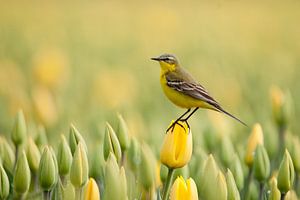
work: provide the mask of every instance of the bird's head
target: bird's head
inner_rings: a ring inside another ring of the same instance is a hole
[[[159,62],[162,70],[165,71],[174,71],[179,64],[178,65],[178,61],[174,55],[170,54],[163,54],[158,57],[151,58],[151,59]]]

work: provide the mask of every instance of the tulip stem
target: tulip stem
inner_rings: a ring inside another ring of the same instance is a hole
[[[281,198],[279,199],[284,200],[286,193],[281,193]]]
[[[264,198],[263,199],[264,189],[264,184],[265,183],[261,182],[259,184],[259,200],[263,200]]]
[[[76,195],[76,200],[81,200],[82,198],[82,187],[78,188],[76,190],[76,194],[75,197]]]
[[[251,166],[250,168],[249,166],[249,171],[246,181],[244,188],[243,194],[243,198],[241,199],[247,199],[249,189],[252,178],[253,171]]]
[[[50,192],[51,191],[44,191],[44,200],[50,200],[51,199]]]
[[[171,186],[172,181],[174,172],[174,169],[173,168],[169,168],[168,173],[167,179],[165,183],[163,195],[163,199],[161,200],[167,200],[168,198],[169,191]]]

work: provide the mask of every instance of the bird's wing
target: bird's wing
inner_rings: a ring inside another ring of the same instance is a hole
[[[188,80],[183,80],[183,78],[176,74],[177,73],[170,73],[166,74],[167,85],[173,89],[187,95],[192,97],[203,101],[208,103],[212,105],[219,110],[221,107],[218,102],[209,95],[207,91],[203,86],[191,79],[191,77],[188,78]]]

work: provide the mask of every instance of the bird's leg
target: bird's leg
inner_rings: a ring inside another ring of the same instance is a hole
[[[200,107],[196,107],[186,118],[182,119],[180,119],[180,121],[185,122],[187,125],[190,130],[189,122],[188,124],[188,120],[199,108]]]
[[[199,108],[200,107],[196,107],[186,118],[182,119],[179,120],[182,121],[187,122],[187,121]]]
[[[177,124],[183,128],[185,128],[180,124],[178,124],[178,121],[182,121],[181,120],[185,115],[189,113],[191,109],[189,108],[188,110],[177,119],[171,124],[173,125],[170,125],[168,129],[165,131],[168,132],[172,127],[172,132],[174,130],[175,124]]]

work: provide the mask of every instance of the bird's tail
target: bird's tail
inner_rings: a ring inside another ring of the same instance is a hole
[[[245,126],[248,127],[248,125],[238,118],[228,112],[221,108],[218,108],[218,111],[223,113],[227,115],[236,120]]]

